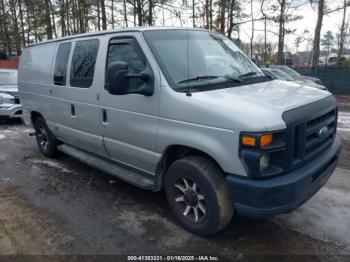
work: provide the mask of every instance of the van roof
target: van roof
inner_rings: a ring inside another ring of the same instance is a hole
[[[155,30],[186,30],[187,28],[183,27],[169,27],[153,26],[151,27],[125,27],[116,29],[108,30],[93,32],[78,34],[73,35],[54,39],[41,42],[30,45],[26,47],[29,47],[46,44],[73,39],[87,37],[103,35],[125,32],[139,32]],[[193,30],[208,31],[208,30],[200,28],[189,28],[187,29],[189,30]]]

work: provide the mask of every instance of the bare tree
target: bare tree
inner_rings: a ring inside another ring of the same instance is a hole
[[[345,39],[346,35],[347,28],[349,25],[349,23],[350,15],[348,20],[346,23],[346,16],[347,8],[350,4],[350,1],[346,2],[348,1],[344,0],[343,7],[343,11],[342,22],[340,28],[339,41],[338,45],[337,60],[337,64],[340,65],[341,61],[341,56],[343,52]]]
[[[253,53],[254,55],[253,49],[254,33],[254,19],[253,4],[253,0],[250,1],[251,13],[251,26],[252,26],[251,30],[250,47],[250,57],[253,58]]]
[[[101,11],[102,17],[102,30],[106,30],[107,28],[107,22],[106,13],[105,2],[104,0],[100,0]]]
[[[324,14],[325,8],[325,0],[318,0],[318,12],[317,21],[315,29],[314,39],[313,52],[313,56],[312,63],[313,67],[317,67],[319,63],[320,50],[320,46],[321,32]]]

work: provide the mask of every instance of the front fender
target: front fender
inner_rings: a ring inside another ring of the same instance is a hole
[[[157,150],[161,155],[170,145],[181,145],[199,150],[211,156],[220,166],[224,172],[238,175],[247,176],[246,172],[239,158],[238,153],[239,134],[238,134],[231,130],[194,124],[180,121],[167,119],[161,119],[159,123],[157,146]]]

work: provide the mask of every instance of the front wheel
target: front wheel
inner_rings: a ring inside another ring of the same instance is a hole
[[[38,146],[41,152],[46,156],[51,158],[56,157],[58,153],[57,148],[58,141],[57,140],[53,134],[49,129],[47,126],[46,121],[42,118],[38,118],[35,122],[35,133]]]
[[[231,220],[234,211],[230,191],[222,173],[219,167],[209,159],[199,156],[189,156],[175,161],[169,168],[165,180],[165,189],[168,202],[171,209],[174,214],[179,221],[185,228],[194,233],[203,236],[210,236],[215,234],[228,225]]]

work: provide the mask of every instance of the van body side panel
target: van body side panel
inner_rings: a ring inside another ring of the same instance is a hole
[[[21,102],[27,111],[36,111],[43,115],[46,120],[51,121],[56,117],[56,112],[51,110],[51,99],[50,88],[52,84],[52,69],[54,54],[55,56],[56,43],[50,43],[50,44],[28,48],[24,50],[21,59],[18,80],[19,78],[19,91],[21,99]]]
[[[72,65],[72,60],[77,41],[73,43],[67,71],[67,86],[63,87],[65,90],[65,96],[63,100],[63,105],[64,119],[63,123],[58,125],[58,129],[60,134],[60,138],[65,142],[79,148],[101,156],[107,156],[107,153],[103,145],[103,138],[101,129],[100,112],[97,97],[100,87],[100,73],[99,69],[103,63],[102,59],[99,54],[102,52],[99,45],[92,84],[89,88],[72,87],[70,74]],[[99,40],[99,38],[86,38],[82,39],[75,40],[78,41]]]
[[[154,175],[156,169],[156,165],[160,158],[160,154],[156,152],[156,137],[159,119],[160,79],[158,68],[154,61],[149,51],[145,46],[142,38],[139,33],[130,33],[126,34],[118,34],[114,36],[109,35],[104,38],[104,53],[100,56],[106,59],[108,47],[110,40],[116,37],[120,39],[131,37],[137,41],[148,62],[153,72],[154,82],[154,93],[151,97],[137,94],[119,95],[113,95],[103,88],[104,80],[100,84],[101,88],[100,103],[101,110],[105,110],[107,118],[107,122],[102,122],[102,126],[105,145],[111,158],[116,161],[128,165],[145,172]],[[105,68],[105,64],[99,68]]]

